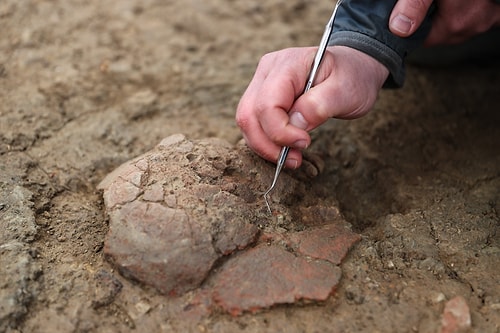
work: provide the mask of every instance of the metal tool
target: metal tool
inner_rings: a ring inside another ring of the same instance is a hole
[[[309,91],[313,85],[327,47],[333,28],[334,22],[338,7],[339,7],[343,0],[338,0],[336,4],[332,14],[326,26],[317,51],[304,89],[303,94]],[[290,147],[284,146],[281,150],[277,161],[275,173],[274,178],[271,185],[268,190],[264,194],[265,202],[269,212],[272,214],[268,198],[269,195],[276,185],[277,181],[286,161],[286,159],[290,149]]]

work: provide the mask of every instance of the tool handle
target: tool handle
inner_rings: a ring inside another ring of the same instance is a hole
[[[342,0],[339,0],[336,4],[331,16],[328,22],[325,27],[325,29],[323,34],[316,54],[305,86],[303,93],[305,93],[311,89],[314,83],[316,76],[325,53],[327,48],[329,39],[330,39],[333,28],[334,21],[336,14],[338,8],[342,2]]]

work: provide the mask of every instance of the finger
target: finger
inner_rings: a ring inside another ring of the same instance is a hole
[[[432,26],[431,30],[424,41],[424,45],[427,47],[444,44],[448,44],[453,43],[451,39],[453,38],[453,33],[450,32],[447,26],[446,21],[435,19]]]
[[[243,136],[248,146],[258,155],[264,159],[274,163],[276,163],[280,154],[282,147],[276,145],[271,141],[266,139],[266,137],[262,135],[260,136],[261,140],[249,140],[244,132]],[[285,168],[294,169],[298,168],[302,162],[302,154],[300,150],[294,149],[292,147],[289,151],[285,164]]]
[[[432,3],[432,0],[398,0],[393,9],[389,21],[389,27],[392,33],[401,37],[407,37],[411,35],[416,31],[423,21]]]
[[[290,123],[294,126],[306,131],[310,131],[322,124],[329,118],[348,112],[348,106],[349,102],[346,99],[347,93],[353,89],[350,87],[352,75],[348,75],[348,80],[344,80],[343,72],[348,66],[342,66],[342,53],[347,52],[347,56],[349,60],[356,61],[352,56],[354,51],[341,46],[330,47],[325,54],[319,71],[313,87],[306,93],[299,97],[291,108],[290,115]],[[334,49],[334,53],[329,51]],[[352,63],[343,65],[351,65]]]
[[[359,118],[370,110],[376,100],[378,92],[388,76],[388,70],[375,59],[359,51],[344,46],[332,46],[325,54],[316,84],[311,90],[296,100],[290,111],[290,123],[299,128],[310,131],[322,124],[330,118],[350,119]]]
[[[237,122],[241,130],[246,143],[255,153],[266,160],[273,162],[276,162],[279,156],[282,147],[271,140],[264,131],[259,123],[259,119],[253,114],[247,117],[248,116],[243,115],[239,105],[238,111]],[[285,165],[285,167],[293,169],[298,168],[302,162],[302,156],[300,151],[292,148],[289,152]],[[243,98],[242,100],[244,104]]]
[[[500,24],[500,6],[491,1],[478,1],[468,7],[460,6],[460,4],[452,3],[445,6],[445,4],[439,7],[434,15],[432,28],[424,43],[425,46],[430,46],[461,43],[472,37],[480,34],[490,29],[494,26]],[[455,15],[450,15],[450,13],[455,13]]]
[[[288,124],[289,120],[287,112],[297,93],[296,85],[293,77],[297,71],[288,70],[284,60],[280,58],[279,67],[272,61],[263,57],[250,84],[241,99],[237,109],[236,120],[249,147],[266,160],[275,162],[283,145],[295,147],[288,143],[293,141],[293,136],[287,139],[286,131],[296,132],[297,130]],[[299,151],[291,149],[285,167],[296,168],[301,164],[302,158]],[[309,144],[307,133],[299,133],[307,138],[305,146]],[[280,68],[276,73],[272,68]]]
[[[266,135],[274,143],[280,146],[288,146],[300,149],[304,149],[310,144],[310,138],[307,132],[303,129],[291,125],[288,113],[293,104],[298,93],[296,88],[299,84],[296,82],[290,82],[288,78],[292,77],[285,72],[269,75],[263,85],[259,95],[256,109],[257,117]]]
[[[351,91],[355,88],[348,82],[342,83],[343,81],[336,80],[330,79],[322,82],[313,88],[308,92],[299,98],[294,105],[290,113],[290,123],[295,127],[310,131],[318,127],[331,118],[337,118],[348,119],[357,118],[357,108],[352,104],[353,99],[349,98],[351,94],[345,92]]]
[[[296,98],[302,94],[304,85],[308,75],[310,65],[316,49],[312,48],[302,49],[287,49],[264,58],[258,70],[247,91],[250,110],[248,112],[254,114],[266,136],[275,144],[279,146],[288,146],[293,148],[304,149],[310,144],[310,138],[306,131],[289,125],[289,117],[288,113]]]

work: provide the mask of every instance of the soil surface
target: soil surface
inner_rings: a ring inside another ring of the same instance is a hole
[[[235,108],[262,54],[285,47],[316,45],[331,11],[331,3],[317,0],[224,1],[220,0],[158,1],[3,0],[0,4],[0,101],[0,312],[0,332],[437,332],[453,325],[443,321],[450,316],[468,317],[464,325],[470,332],[500,332],[500,216],[500,67],[496,64],[438,68],[409,67],[404,89],[382,91],[372,113],[356,121],[331,121],[313,133],[313,143],[309,151],[324,160],[324,171],[312,179],[300,177],[301,171],[286,173],[315,195],[285,203],[309,214],[316,203],[335,203],[342,216],[361,237],[340,266],[342,277],[335,293],[324,301],[289,304],[235,316],[207,307],[191,292],[175,297],[162,295],[155,289],[123,277],[104,256],[104,241],[109,228],[102,193],[96,186],[118,166],[152,149],[164,138],[180,132],[193,141],[216,137],[236,146],[242,137],[234,122]]]

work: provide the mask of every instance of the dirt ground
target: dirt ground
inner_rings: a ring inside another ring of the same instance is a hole
[[[500,187],[500,73],[498,65],[445,68],[410,68],[404,89],[383,91],[372,113],[357,121],[332,121],[313,133],[312,151],[324,157],[327,169],[309,184],[325,198],[338,201],[341,212],[362,237],[341,266],[343,274],[339,289],[326,302],[280,306],[262,312],[235,317],[216,311],[206,314],[186,310],[190,294],[172,299],[120,276],[103,257],[102,250],[107,227],[101,192],[95,186],[118,165],[152,148],[164,137],[180,132],[193,139],[218,137],[235,144],[242,138],[234,122],[235,108],[262,54],[285,47],[316,45],[333,5],[327,1],[281,0],[253,1],[205,0],[170,1],[150,0],[33,0],[29,1],[3,0],[0,4],[0,198],[0,331],[15,332],[438,332],[445,302],[458,295],[465,299],[470,309],[473,332],[500,332],[500,239],[499,235]]]

